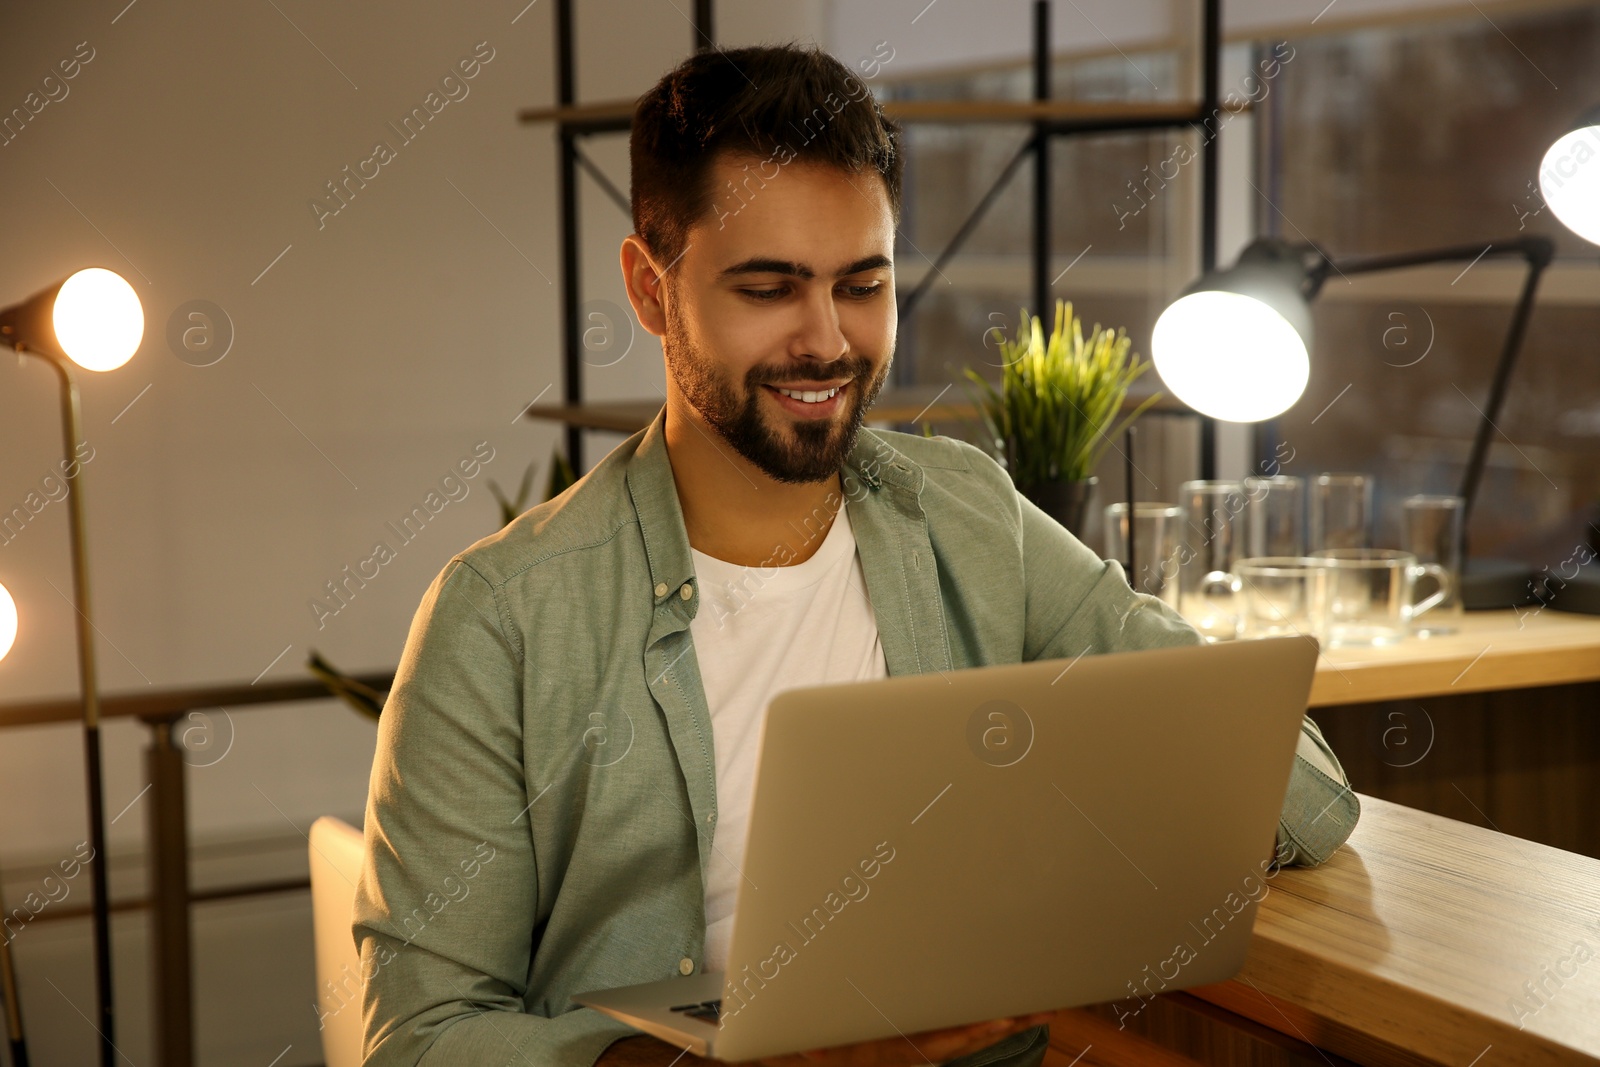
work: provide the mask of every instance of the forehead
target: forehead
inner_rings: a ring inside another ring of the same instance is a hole
[[[776,158],[721,154],[708,173],[709,211],[689,230],[687,260],[693,256],[700,265],[714,272],[750,257],[768,257],[804,264],[820,274],[873,255],[893,256],[894,225],[885,179],[871,168],[853,172],[825,164],[796,160],[781,165]]]

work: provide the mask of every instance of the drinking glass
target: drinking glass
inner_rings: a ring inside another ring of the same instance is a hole
[[[1324,473],[1315,477],[1312,488],[1310,515],[1310,548],[1314,554],[1329,548],[1370,548],[1373,483],[1367,475],[1358,473]]]
[[[1461,496],[1420,494],[1407,497],[1403,503],[1401,548],[1416,556],[1420,565],[1438,567],[1447,577],[1448,595],[1426,613],[1426,617],[1412,627],[1412,634],[1424,637],[1454,633],[1459,629],[1464,612],[1460,586],[1461,566],[1461,539],[1465,502]],[[1430,572],[1418,581],[1419,591],[1426,588],[1426,582],[1439,580]]]
[[[1415,555],[1395,549],[1355,548],[1331,548],[1315,554],[1329,564],[1325,624],[1329,647],[1390,645],[1405,638],[1413,621],[1436,607],[1454,592],[1454,581],[1438,564],[1420,565]],[[1416,579],[1431,575],[1440,588],[1420,601],[1415,601],[1414,590]]]
[[[1246,498],[1240,481],[1197,480],[1184,482],[1180,488],[1180,504],[1185,513],[1179,575],[1179,610],[1208,642],[1232,640],[1238,636],[1239,620],[1236,599],[1241,584],[1231,568],[1238,557]]]
[[[1240,555],[1255,557],[1295,557],[1305,555],[1305,480],[1299,476],[1277,475],[1273,476],[1252,476],[1244,479],[1243,488],[1246,499],[1245,522],[1245,542]]]
[[[1313,637],[1321,643],[1325,638],[1329,562],[1322,559],[1299,556],[1269,556],[1240,559],[1233,567],[1240,580],[1239,609],[1240,638],[1259,638],[1290,635]]]
[[[1156,596],[1176,609],[1178,598],[1178,568],[1184,511],[1181,507],[1165,502],[1136,502],[1134,506],[1133,539],[1138,574],[1128,576],[1134,590]],[[1106,558],[1118,560],[1128,571],[1128,507],[1126,502],[1118,502],[1105,507]]]

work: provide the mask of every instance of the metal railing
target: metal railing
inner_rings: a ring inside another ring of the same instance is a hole
[[[157,1062],[164,1067],[192,1067],[195,1058],[190,906],[195,902],[282,892],[309,887],[309,880],[281,880],[225,886],[198,893],[190,891],[185,750],[174,736],[174,726],[190,711],[226,709],[333,698],[327,686],[316,678],[290,682],[201,686],[152,692],[147,690],[101,697],[100,718],[137,718],[149,728],[149,743],[145,754],[150,796],[146,811],[149,884],[146,898],[113,902],[113,911],[149,908],[152,963],[152,1022]],[[79,724],[82,720],[82,700],[74,698],[0,705],[0,728],[57,724]],[[384,693],[392,686],[394,671],[353,676],[355,681]],[[106,863],[108,858],[99,854],[91,862]]]

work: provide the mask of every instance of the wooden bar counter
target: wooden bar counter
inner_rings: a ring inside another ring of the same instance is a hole
[[[1401,1051],[1428,1062],[1506,1064],[1600,1063],[1600,919],[1600,861],[1363,796],[1363,816],[1350,842],[1322,868],[1281,870],[1263,902],[1246,968],[1235,981],[1195,991],[1204,999],[1362,1062],[1406,1062]]]
[[[1276,871],[1260,906],[1248,959],[1242,972],[1230,982],[1157,997],[1125,1028],[1106,1006],[1059,1014],[1053,1024],[1049,1067],[1125,1064],[1446,1064],[1458,1067],[1508,1067],[1512,1065],[1600,1064],[1600,861],[1361,795],[1362,817],[1350,841],[1321,868]]]
[[[1466,613],[1456,634],[1408,639],[1391,646],[1363,649],[1337,648],[1322,650],[1310,701],[1312,707],[1536,687],[1600,680],[1600,617],[1533,608]]]
[[[1322,868],[1278,871],[1261,905],[1247,964],[1232,982],[1156,997],[1131,1021],[1110,1004],[1059,1014],[1045,1067],[1221,1065],[1335,1067],[1350,1064],[1497,1067],[1515,1064],[1600,1064],[1600,849],[1600,618],[1536,609],[1468,613],[1455,634],[1407,640],[1390,648],[1322,650],[1308,707],[1361,795],[1362,817],[1349,842]]]
[[[1382,649],[1325,649],[1319,660],[1308,709],[1339,757],[1356,791],[1591,857],[1600,855],[1600,617],[1535,608],[1465,614],[1458,634],[1412,639]]]

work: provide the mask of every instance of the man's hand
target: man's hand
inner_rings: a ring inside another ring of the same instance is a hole
[[[929,1063],[937,1065],[984,1049],[1011,1035],[1048,1021],[1055,1013],[1042,1013],[992,1021],[803,1052],[750,1062],[761,1067],[926,1067]],[[674,1062],[680,1067],[716,1063],[654,1038],[643,1035],[614,1042],[596,1062],[596,1067],[666,1067]]]

